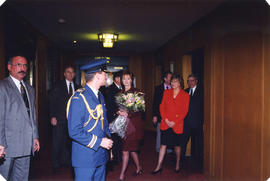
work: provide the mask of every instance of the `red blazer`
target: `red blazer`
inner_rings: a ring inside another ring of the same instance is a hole
[[[165,90],[164,92],[162,101],[160,105],[160,111],[162,119],[161,121],[160,128],[162,130],[166,130],[170,127],[166,124],[165,120],[166,118],[170,121],[176,122],[175,123],[175,124],[172,128],[174,132],[178,134],[182,134],[183,133],[183,129],[184,119],[187,114],[189,106],[189,100],[190,98],[188,93],[186,93],[182,88],[174,100],[173,95],[173,89],[169,89],[171,90]]]

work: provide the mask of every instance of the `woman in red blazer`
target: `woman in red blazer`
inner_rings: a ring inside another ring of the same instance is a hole
[[[177,174],[180,170],[179,168],[180,162],[180,158],[182,139],[183,128],[183,124],[184,119],[187,114],[189,105],[189,94],[183,90],[184,84],[182,76],[178,75],[173,75],[171,81],[171,85],[172,89],[164,91],[163,99],[160,105],[160,112],[162,118],[160,127],[161,133],[161,144],[159,154],[158,163],[154,171],[152,171],[152,174],[161,173],[162,171],[162,164],[166,151],[167,146],[174,147],[176,155],[176,162],[175,171]]]

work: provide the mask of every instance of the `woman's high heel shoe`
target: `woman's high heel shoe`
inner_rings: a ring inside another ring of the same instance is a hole
[[[133,175],[136,176],[142,175],[143,171],[141,168],[138,172],[136,170]]]
[[[155,171],[152,171],[151,174],[154,175],[158,173],[162,174],[160,173],[162,173],[162,168],[159,169]]]
[[[121,179],[119,178],[119,181],[125,181],[124,177],[123,179]]]
[[[125,181],[125,176],[121,179],[120,177],[119,180],[120,181]]]

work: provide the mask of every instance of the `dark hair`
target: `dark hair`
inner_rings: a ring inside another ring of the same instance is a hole
[[[177,74],[173,74],[171,80],[172,82],[173,79],[177,79],[179,81],[180,85],[181,88],[184,89],[184,81],[182,75]]]
[[[114,81],[116,77],[120,77],[120,79],[122,75],[122,71],[117,71],[119,72],[114,72],[113,75],[113,79]]]
[[[122,73],[121,78],[121,85],[122,83],[122,79],[124,75],[129,75],[131,78],[132,82],[131,83],[131,87],[133,87],[133,83],[134,77],[132,73],[128,70],[124,70]]]
[[[191,76],[192,77],[196,80],[198,80],[198,78],[196,74],[191,74],[188,76],[188,80]]]
[[[72,68],[75,73],[75,69],[74,66],[70,65],[66,65],[64,68],[64,73],[68,68]]]
[[[165,78],[169,75],[167,74],[172,74],[172,72],[170,71],[165,71],[164,73],[163,71],[162,77],[162,81],[164,81],[164,77]]]
[[[10,66],[12,63],[14,58],[19,56],[20,57],[24,57],[27,61],[27,59],[24,55],[18,54],[14,55],[13,55],[9,58],[8,63]]]

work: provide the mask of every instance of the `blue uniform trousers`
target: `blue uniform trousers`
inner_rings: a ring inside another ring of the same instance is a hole
[[[105,165],[101,165],[101,166],[89,168],[79,167],[74,167],[75,177],[75,181],[105,181],[105,173],[106,167]]]

